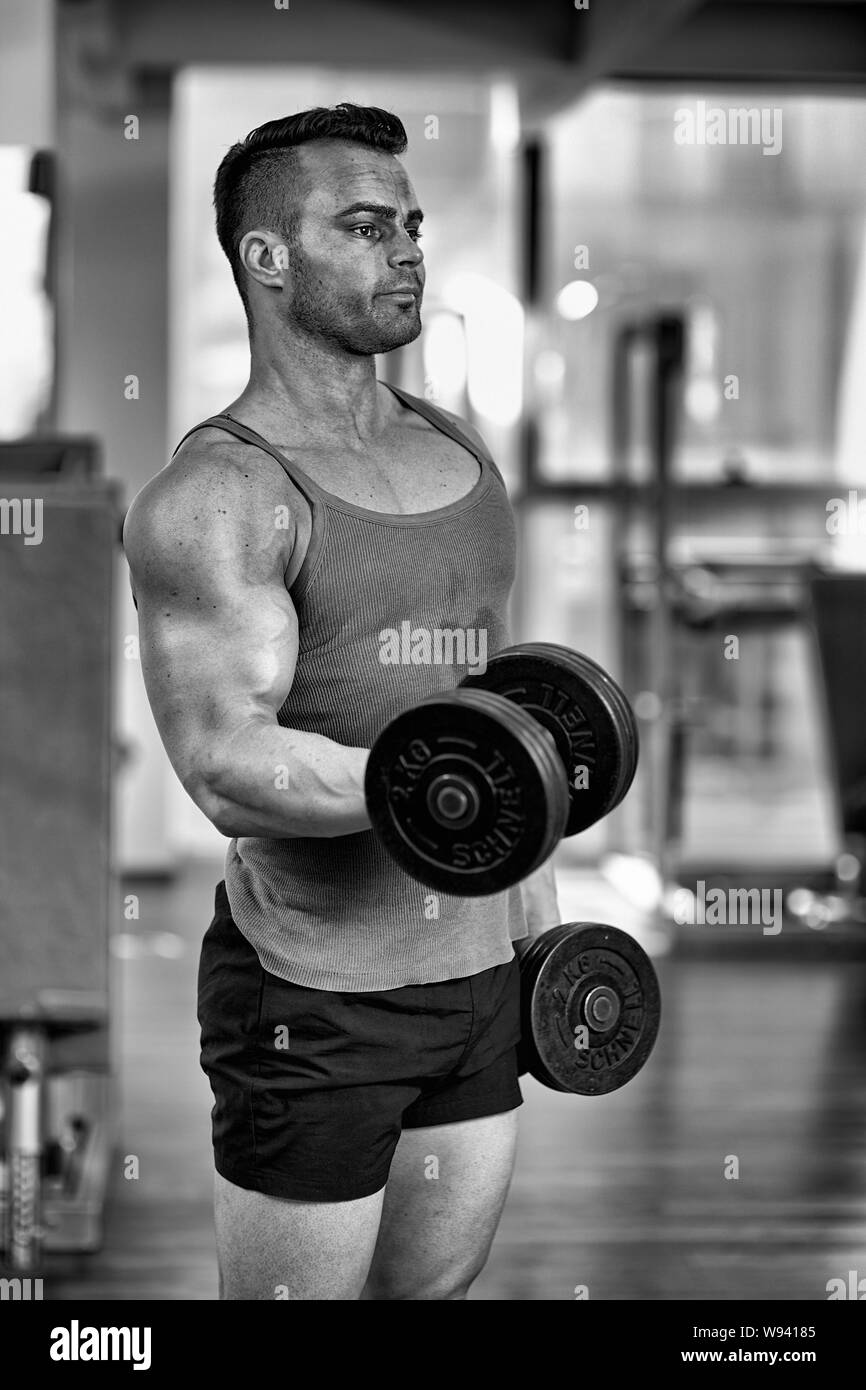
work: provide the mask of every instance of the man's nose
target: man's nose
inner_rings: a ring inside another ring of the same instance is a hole
[[[407,232],[397,238],[397,242],[390,258],[391,264],[401,264],[420,265],[423,261],[423,251],[419,244],[410,237]]]

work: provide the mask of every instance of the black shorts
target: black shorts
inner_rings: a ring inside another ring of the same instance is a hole
[[[198,1010],[202,1043],[201,1063],[214,1092],[213,1137],[216,1171],[237,1186],[276,1196],[321,1201],[354,1200],[383,1188],[402,1129],[440,1125],[509,1111],[522,1104],[516,1053],[520,1033],[518,960],[464,978],[381,991],[351,993],[304,988],[264,970],[255,951],[233,921],[223,881],[216,888],[215,915],[204,938],[199,969]]]

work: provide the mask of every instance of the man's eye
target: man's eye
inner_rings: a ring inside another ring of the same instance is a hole
[[[368,232],[379,235],[379,230],[375,224],[360,224],[351,229],[354,233],[359,233],[364,234]],[[422,234],[419,228],[408,227],[406,230],[408,235],[416,242],[421,240]],[[361,239],[372,239],[365,235]]]

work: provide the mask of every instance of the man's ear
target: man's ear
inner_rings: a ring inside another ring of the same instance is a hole
[[[289,257],[288,248],[283,238],[268,229],[259,228],[248,231],[241,239],[238,249],[239,260],[249,275],[266,288],[283,289],[289,265]]]

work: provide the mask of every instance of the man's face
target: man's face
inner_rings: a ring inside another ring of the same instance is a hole
[[[346,141],[315,141],[297,148],[298,217],[289,253],[289,269],[281,305],[287,323],[335,343],[348,352],[364,356],[389,351],[415,340],[421,331],[420,309],[425,277],[422,251],[417,243],[421,214],[412,186],[399,160],[392,155]]]

